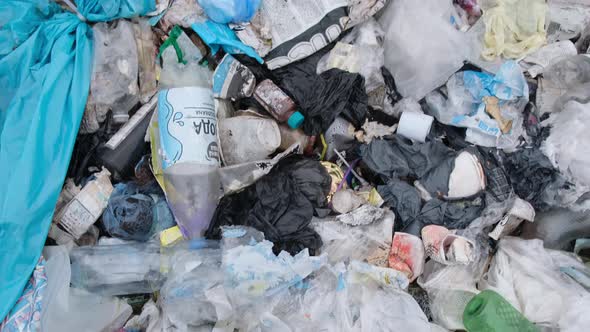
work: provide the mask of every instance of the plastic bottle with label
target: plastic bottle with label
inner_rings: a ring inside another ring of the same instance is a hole
[[[303,124],[304,116],[300,112],[296,111],[296,106],[292,99],[288,95],[269,79],[266,79],[259,84],[255,89],[254,94],[255,99],[280,123],[286,123],[290,128],[295,129],[299,128]]]
[[[167,199],[183,235],[187,238],[195,238],[202,237],[212,218],[221,195],[220,182],[218,171],[219,165],[219,148],[217,134],[217,119],[211,86],[212,72],[198,63],[203,58],[199,50],[179,27],[175,27],[170,33],[170,38],[161,46],[162,70],[160,78],[160,91],[158,97],[158,117],[160,136],[159,156],[161,160],[164,174],[164,187]]]

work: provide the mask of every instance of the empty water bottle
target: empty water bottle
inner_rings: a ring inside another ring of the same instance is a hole
[[[199,50],[179,27],[175,27],[170,33],[170,37],[162,46],[163,69],[161,75],[158,105],[158,118],[160,134],[160,145],[159,152],[163,167],[165,192],[172,211],[185,237],[190,238],[201,237],[208,226],[215,210],[221,193],[219,176],[217,171],[219,167],[219,158],[217,134],[217,120],[211,85],[211,72],[205,67],[199,65],[202,56]]]

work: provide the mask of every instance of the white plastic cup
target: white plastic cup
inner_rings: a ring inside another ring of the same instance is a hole
[[[220,133],[220,139],[222,150],[222,154],[226,165],[234,165],[254,161],[267,159],[269,155],[276,151],[281,142],[279,127],[275,120],[271,119],[252,116],[239,116],[222,120],[219,125]]]
[[[431,129],[434,118],[431,116],[420,113],[414,112],[403,112],[400,119],[397,131],[397,134],[418,142],[424,143],[427,136]]]

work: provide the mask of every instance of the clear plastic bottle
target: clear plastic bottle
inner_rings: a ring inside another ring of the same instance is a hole
[[[160,133],[160,142],[159,155],[162,161],[166,196],[179,226],[184,236],[191,239],[201,237],[208,227],[221,195],[221,188],[218,171],[219,161],[217,130],[217,119],[211,85],[212,73],[205,67],[199,65],[202,56],[199,50],[179,27],[175,27],[170,34],[170,41],[165,43],[171,45],[161,52],[163,62],[158,99],[158,118]]]

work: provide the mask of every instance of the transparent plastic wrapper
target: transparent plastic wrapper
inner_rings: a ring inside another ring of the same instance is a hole
[[[416,301],[399,287],[407,287],[407,279],[400,273],[392,269],[378,267],[355,261],[346,266],[342,263],[322,268],[309,279],[306,292],[302,295],[299,310],[290,313],[287,320],[295,331],[427,331],[435,331]],[[391,281],[396,280],[405,280],[401,285]]]
[[[199,5],[201,6],[209,18],[218,23],[235,23],[248,22],[255,15],[262,0],[198,0]]]
[[[332,220],[328,219],[322,220],[314,219],[311,225],[321,237],[324,244],[321,249],[321,252],[327,254],[329,261],[333,263],[350,260],[368,261],[369,263],[381,266],[387,266],[387,259],[391,245],[395,215],[391,211],[383,210],[386,212],[376,219],[372,219],[367,217],[360,219],[365,223],[356,225],[354,224],[347,224],[337,219]]]
[[[550,44],[543,47],[524,58],[524,59],[518,63],[529,73],[532,78],[534,78],[541,74],[550,66],[566,56],[573,56],[577,54],[576,46],[571,41],[567,40]]]
[[[519,65],[513,61],[507,61],[500,68],[496,75],[470,71],[459,72],[452,76],[446,85],[448,100],[440,92],[434,91],[426,96],[427,110],[441,122],[449,125],[468,128],[466,134],[467,141],[478,145],[510,150],[515,148],[519,142],[519,137],[524,133],[522,112],[528,100],[529,92],[528,86]],[[495,105],[495,110],[491,107]]]
[[[544,72],[544,77],[540,82],[537,97],[537,103],[541,114],[548,112],[553,113],[561,112],[567,103],[572,100],[585,104],[590,102],[590,56],[584,55],[575,55],[563,59],[549,66]]]
[[[213,325],[223,318],[216,312],[215,305],[216,301],[214,295],[220,291],[224,294],[222,286],[224,276],[221,267],[221,250],[213,248],[196,250],[178,251],[171,255],[169,263],[169,273],[166,281],[160,290],[160,298],[158,302],[162,309],[163,321],[164,326],[173,326],[180,331],[184,331],[201,326]]]
[[[318,63],[317,73],[320,74],[330,69],[335,68],[348,71],[352,73],[360,73],[365,79],[365,89],[369,98],[369,105],[382,109],[385,96],[385,82],[381,70],[384,64],[384,54],[383,43],[384,33],[379,23],[372,18],[365,22],[357,26],[348,34],[339,41],[331,51],[322,57]]]
[[[501,295],[533,323],[558,329],[562,331],[582,331],[589,325],[590,319],[587,314],[582,314],[586,309],[590,300],[590,293],[582,286],[561,271],[562,267],[571,267],[586,268],[574,255],[564,252],[544,249],[542,240],[527,240],[511,237],[506,237],[500,241],[498,250],[491,263],[490,268],[481,284],[482,289],[492,289]]]
[[[554,166],[560,170],[568,180],[586,189],[590,189],[590,143],[590,135],[587,134],[590,127],[590,103],[582,104],[575,101],[569,101],[561,112],[552,114],[549,119],[541,123],[545,126],[551,126],[550,136],[542,143],[541,149],[546,156],[550,159]]]
[[[272,250],[272,242],[265,240],[261,233],[247,227],[223,227],[223,249],[222,272],[225,276],[224,283],[225,290],[234,310],[233,317],[234,327],[240,330],[249,331],[258,330],[264,326],[270,330],[277,330],[287,327],[282,318],[275,315],[275,307],[277,303],[286,300],[290,287],[297,285],[305,278],[326,265],[327,261],[327,255],[310,257],[307,248],[293,256],[283,250],[277,257]]]
[[[132,308],[123,300],[113,297],[103,297],[89,293],[83,290],[70,287],[71,272],[70,261],[67,249],[62,246],[47,246],[44,250],[44,255],[47,259],[46,269],[47,273],[47,286],[45,292],[47,304],[42,307],[41,316],[41,331],[108,331],[120,329],[132,313]]]
[[[71,282],[73,286],[104,295],[119,295],[149,293],[160,288],[165,278],[160,271],[160,258],[159,247],[157,243],[149,242],[144,243],[117,245],[108,245],[75,248],[71,251],[70,256],[72,263],[72,273]]]
[[[226,195],[236,192],[254,183],[263,176],[269,173],[280,160],[296,152],[301,147],[297,144],[294,144],[282,153],[278,154],[272,159],[255,161],[236,165],[222,167],[218,171],[223,190]]]
[[[430,306],[434,322],[448,329],[453,330],[465,329],[462,318],[465,307],[472,297],[479,293],[476,283],[480,280],[488,259],[489,246],[486,236],[476,229],[457,230],[457,235],[463,236],[470,240],[475,244],[473,261],[466,265],[453,265],[447,266],[431,260],[426,263],[423,274],[418,279],[418,283],[428,294]]]
[[[571,243],[577,239],[585,237],[590,237],[590,215],[585,211],[573,211],[569,209],[557,208],[548,211],[539,213],[535,219],[535,223],[528,223],[523,226],[522,237],[526,239],[541,239],[545,248],[560,250],[569,250],[571,247]]]
[[[133,23],[125,20],[119,20],[114,23],[98,23],[92,28],[95,42],[93,71],[93,75],[90,87],[91,100],[95,103],[95,107],[112,110],[114,122],[120,124],[125,123],[129,118],[128,111],[139,102],[138,72],[139,68],[137,44],[136,46]]]
[[[385,32],[384,48],[385,52],[385,65],[392,73],[399,92],[405,97],[412,97],[419,100],[431,91],[444,84],[452,74],[462,67],[463,61],[468,58],[469,46],[470,41],[465,34],[455,29],[451,24],[451,16],[454,9],[450,0],[427,0],[423,1],[403,0],[397,0],[386,7],[379,21]]]
[[[185,28],[189,28],[193,23],[206,20],[206,16],[203,10],[196,0],[174,0],[164,13],[164,14],[159,22],[164,31],[170,31],[174,25],[179,25]]]
[[[141,243],[130,241],[108,244],[101,244],[94,246],[74,248],[70,253],[70,258],[72,262],[72,278],[71,282],[74,287],[80,288],[103,295],[120,295],[149,293],[159,290],[166,280],[168,273],[175,270],[182,271],[183,267],[175,265],[186,262],[179,258],[189,259],[193,258],[197,261],[210,257],[206,253],[211,249],[219,248],[219,242],[200,239],[186,241],[172,247],[161,248],[157,242],[149,242]]]
[[[502,55],[507,58],[516,59],[531,53],[546,43],[546,30],[545,23],[548,7],[545,0],[497,0],[497,6],[485,10],[482,18],[485,24],[486,28],[484,39],[485,48],[482,53],[483,58],[490,61],[497,57]]]

